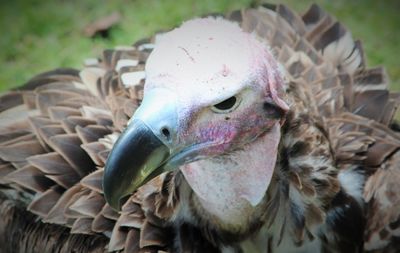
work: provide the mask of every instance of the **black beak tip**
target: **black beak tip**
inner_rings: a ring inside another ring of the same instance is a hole
[[[108,195],[105,195],[106,202],[116,211],[121,211],[121,208],[120,199],[112,198],[106,196]]]
[[[120,136],[115,144],[108,157],[104,170],[102,183],[105,199],[112,208],[119,211],[127,198],[132,193],[140,186],[163,170],[156,170],[169,155],[169,150],[152,131],[149,127],[137,119],[131,123]]]
[[[121,205],[119,200],[112,202],[114,201],[108,200],[107,201],[112,208],[113,209],[118,212],[121,211]]]
[[[121,198],[115,194],[110,194],[113,192],[110,188],[107,183],[108,180],[106,179],[103,180],[103,184],[104,196],[106,201],[114,210],[119,211],[121,210]]]

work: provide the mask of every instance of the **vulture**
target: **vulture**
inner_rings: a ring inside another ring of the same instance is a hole
[[[62,68],[37,75],[21,87],[0,96],[0,252],[158,252],[283,253],[308,252],[400,252],[400,132],[393,116],[400,101],[399,94],[388,91],[388,76],[382,67],[367,68],[362,46],[340,22],[316,5],[312,5],[304,14],[299,14],[284,5],[265,4],[255,7],[234,11],[226,15],[211,15],[191,20],[168,32],[160,32],[135,44],[104,51],[101,57],[88,61],[82,70]]]

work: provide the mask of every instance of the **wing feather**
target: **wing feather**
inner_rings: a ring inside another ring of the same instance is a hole
[[[81,71],[70,69],[58,69],[38,75],[27,82],[23,87],[0,96],[0,185],[28,196],[28,209],[44,222],[62,225],[70,228],[69,232],[75,234],[91,234],[85,240],[101,246],[100,253],[108,242],[107,250],[130,252],[173,252],[174,241],[168,221],[174,214],[180,200],[177,191],[179,183],[174,174],[165,174],[148,183],[129,198],[120,213],[115,212],[104,200],[101,182],[104,164],[113,145],[129,119],[143,99],[144,65],[156,39],[156,36],[136,42],[133,46],[105,50],[100,60],[93,61]],[[309,115],[310,120],[307,134],[313,136],[317,128],[326,133],[338,170],[345,170],[360,165],[368,177],[364,190],[364,198],[367,204],[367,224],[364,249],[373,250],[377,247],[395,248],[400,236],[399,191],[400,135],[389,128],[400,100],[399,95],[388,91],[388,78],[383,68],[367,68],[361,42],[353,40],[350,31],[315,4],[301,16],[284,5],[266,5],[232,12],[226,16],[241,25],[244,30],[255,34],[268,42],[277,59],[285,69],[287,76],[287,92],[294,94],[293,105],[298,109],[294,116]],[[286,229],[294,229],[294,236],[299,244],[311,236],[310,227],[323,221],[327,213],[309,200],[316,198],[322,202],[339,192],[340,188],[335,176],[338,172],[328,168],[317,172],[305,169],[288,173],[291,190],[303,194],[305,203],[304,213],[285,220],[279,228],[281,239]],[[192,237],[199,235],[197,230],[182,225],[174,233],[179,234],[182,249],[193,249]],[[268,226],[272,223],[288,195],[274,195],[267,212],[272,218],[267,221]],[[199,248],[212,251],[216,249],[208,241]],[[75,237],[69,237],[65,252],[74,244]],[[50,243],[42,248],[49,249],[55,245]],[[0,211],[6,205],[2,198]],[[87,248],[75,250],[80,253]]]

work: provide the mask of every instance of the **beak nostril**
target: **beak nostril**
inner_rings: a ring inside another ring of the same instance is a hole
[[[166,139],[168,141],[170,141],[171,135],[169,130],[165,127],[163,127],[161,131],[163,135]]]

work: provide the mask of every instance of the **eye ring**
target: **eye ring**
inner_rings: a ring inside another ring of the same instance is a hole
[[[213,105],[211,108],[212,111],[216,113],[227,113],[231,112],[236,109],[239,105],[241,101],[240,100],[237,96],[233,96],[218,103]]]

